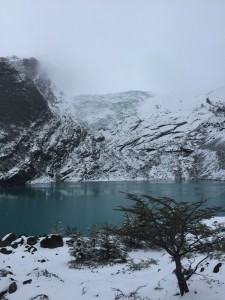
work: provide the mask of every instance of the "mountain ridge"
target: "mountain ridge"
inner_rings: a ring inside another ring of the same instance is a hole
[[[194,98],[155,94],[151,92],[137,91],[131,91],[114,94],[98,95],[85,95],[77,96],[67,100],[63,94],[59,93],[47,76],[42,73],[38,61],[33,58],[27,59],[14,58],[0,58],[0,106],[2,110],[0,117],[0,186],[30,183],[58,181],[129,180],[150,180],[154,179],[185,180],[201,179],[218,180],[225,180],[225,88],[217,89]],[[12,99],[17,106],[11,105],[7,99]],[[22,116],[18,123],[16,119],[21,112]],[[1,103],[7,103],[8,107],[4,107]],[[22,105],[25,98],[27,105]],[[36,110],[32,112],[32,105]],[[9,114],[10,109],[14,115]]]

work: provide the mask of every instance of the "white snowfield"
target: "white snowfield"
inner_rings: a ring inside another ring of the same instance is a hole
[[[193,300],[224,300],[225,290],[225,253],[216,259],[208,259],[201,264],[196,273],[188,282],[190,292],[186,294],[182,297],[177,295],[178,289],[176,277],[173,271],[175,267],[169,255],[163,251],[150,250],[146,251],[141,250],[130,252],[129,255],[136,263],[142,260],[152,259],[157,260],[157,264],[151,264],[148,268],[137,271],[131,271],[128,263],[102,267],[92,269],[86,268],[78,270],[69,268],[68,263],[72,258],[69,253],[69,248],[64,239],[64,246],[59,248],[51,249],[42,249],[39,244],[35,245],[37,251],[32,254],[27,252],[26,243],[13,250],[12,254],[7,255],[0,253],[0,292],[7,290],[10,284],[15,281],[17,285],[17,289],[13,294],[6,293],[6,299],[13,300],[43,299],[58,300],[91,300],[95,299],[108,300],[120,299],[143,300],[172,300],[176,299]],[[191,261],[195,266],[204,256],[200,255],[190,259],[190,261],[186,260],[187,264]],[[213,272],[214,267],[220,262],[222,263],[218,273]],[[12,273],[2,278],[3,269]],[[132,298],[131,293],[138,289],[136,296]],[[216,221],[224,221],[224,218],[220,217]]]

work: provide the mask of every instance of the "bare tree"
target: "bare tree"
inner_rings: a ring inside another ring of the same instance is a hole
[[[218,242],[218,228],[213,228],[208,226],[201,221],[208,219],[216,215],[223,210],[221,207],[206,207],[206,200],[202,200],[195,202],[180,202],[166,197],[157,199],[149,195],[143,195],[141,198],[136,195],[127,193],[126,197],[134,202],[131,207],[120,207],[116,210],[122,211],[126,214],[130,214],[140,221],[132,228],[129,232],[122,227],[117,229],[116,233],[122,236],[132,235],[137,236],[140,232],[139,236],[151,245],[165,249],[175,262],[175,272],[177,279],[180,292],[182,296],[189,291],[187,281],[196,271],[201,262],[207,258],[209,252],[212,251],[212,244]],[[191,270],[188,273],[184,271],[182,264],[182,259],[185,255],[197,253],[197,252],[206,253],[206,257],[201,261]]]

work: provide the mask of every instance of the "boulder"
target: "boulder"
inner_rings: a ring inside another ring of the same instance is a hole
[[[12,242],[16,240],[16,235],[14,233],[10,233],[8,234],[2,238],[2,240],[0,242],[0,247],[5,247],[10,246]]]
[[[35,245],[38,241],[38,237],[32,236],[31,236],[27,238],[27,244],[32,246]]]
[[[12,282],[9,286],[8,290],[9,294],[11,294],[15,292],[16,292],[17,288],[17,286],[16,282]]]
[[[8,248],[1,248],[0,251],[0,253],[5,254],[10,254],[14,251],[10,250],[6,249]]]
[[[47,248],[54,249],[52,248],[62,247],[63,245],[63,241],[62,236],[58,235],[50,235],[52,236],[48,236],[45,238],[40,242],[40,246],[43,248]]]
[[[14,242],[11,244],[11,247],[15,249],[18,248],[18,243]]]
[[[20,245],[23,245],[24,241],[24,239],[22,238],[20,238],[11,243],[11,247],[15,249]]]

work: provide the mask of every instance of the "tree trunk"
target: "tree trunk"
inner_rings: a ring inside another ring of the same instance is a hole
[[[178,256],[174,257],[174,258],[176,266],[176,275],[178,282],[178,284],[180,291],[181,296],[183,296],[185,292],[186,293],[189,292],[188,286],[183,273],[182,270],[182,266],[181,261],[179,256]]]

